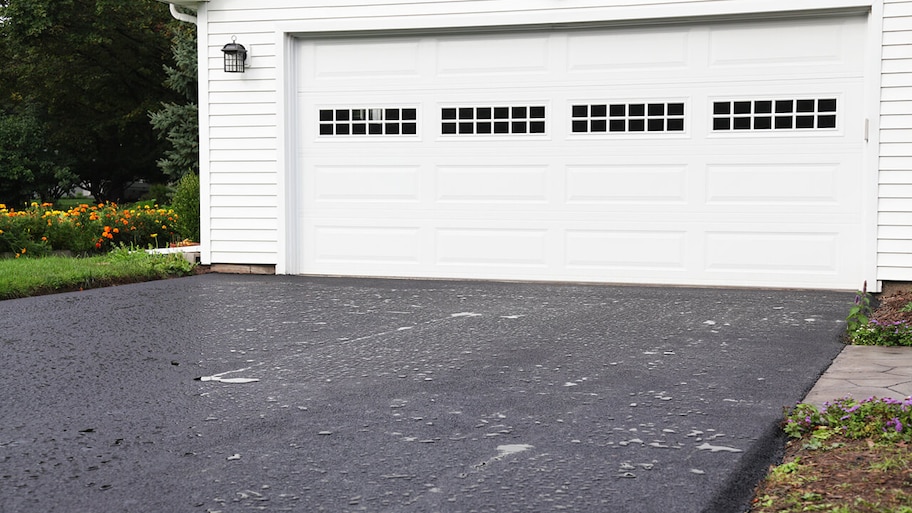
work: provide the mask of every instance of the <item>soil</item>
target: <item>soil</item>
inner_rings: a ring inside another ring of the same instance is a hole
[[[912,291],[899,291],[883,296],[875,300],[875,310],[870,318],[884,324],[891,324],[897,321],[906,321],[912,323],[912,311],[903,311],[904,307],[912,302]]]

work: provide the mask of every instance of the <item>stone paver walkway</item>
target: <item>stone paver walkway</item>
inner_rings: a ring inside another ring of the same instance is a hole
[[[871,397],[902,399],[912,396],[912,347],[894,347],[858,346],[848,345],[837,357],[832,364],[807,395],[804,402],[821,406],[826,402],[848,396],[859,400]]]

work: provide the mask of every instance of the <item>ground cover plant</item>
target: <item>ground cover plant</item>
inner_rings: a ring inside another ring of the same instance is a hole
[[[75,258],[51,256],[39,258],[0,259],[0,300],[71,291],[167,278],[192,274],[196,268],[180,254],[150,254],[145,251],[126,246],[122,246],[102,255]]]
[[[148,204],[139,204],[128,207],[122,207],[114,203],[82,204],[64,210],[56,208],[53,204],[32,203],[30,208],[15,210],[0,204],[0,255],[19,257],[26,256],[43,256],[55,251],[67,251],[77,255],[105,253],[121,245],[140,247],[164,247],[181,239],[177,228],[178,216],[172,209]]]
[[[823,410],[808,404],[800,404],[787,414],[782,428],[790,437],[782,464],[772,468],[765,480],[758,487],[750,510],[755,513],[818,511],[837,513],[912,513],[912,397],[902,401],[886,398],[870,398],[858,401],[848,397],[825,404]],[[908,346],[912,335],[912,292],[899,292],[881,298],[875,308],[873,299],[864,289],[858,293],[847,319],[846,342],[866,345]]]

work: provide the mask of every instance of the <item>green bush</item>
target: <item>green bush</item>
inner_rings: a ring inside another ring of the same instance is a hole
[[[178,181],[172,200],[172,208],[177,215],[176,229],[180,237],[194,241],[200,241],[200,183],[198,175],[191,173],[187,173]]]

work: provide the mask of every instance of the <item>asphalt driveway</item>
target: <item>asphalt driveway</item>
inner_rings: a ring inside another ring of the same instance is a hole
[[[624,512],[743,512],[754,485],[783,443],[776,427],[784,407],[800,401],[843,346],[838,340],[851,293],[337,279],[212,275],[0,302],[0,512],[167,512],[316,511],[513,512],[527,511]]]

